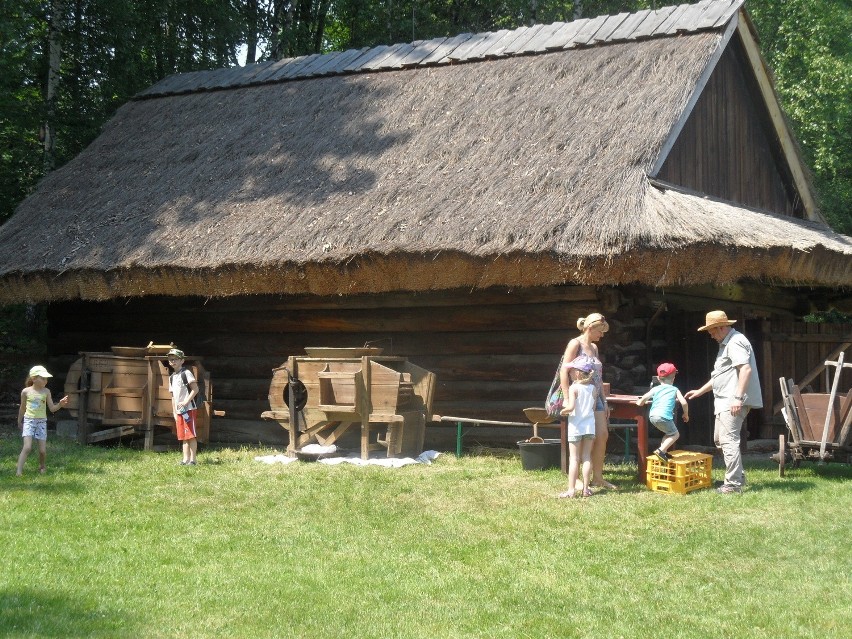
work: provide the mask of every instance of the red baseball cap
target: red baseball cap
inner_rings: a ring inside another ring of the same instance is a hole
[[[667,377],[673,374],[678,372],[675,366],[671,363],[661,363],[657,368],[657,373],[658,377]]]

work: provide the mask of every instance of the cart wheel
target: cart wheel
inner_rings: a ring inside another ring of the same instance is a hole
[[[782,433],[779,437],[779,450],[778,454],[779,472],[779,477],[785,477],[785,459],[786,455],[785,446],[785,438]]]

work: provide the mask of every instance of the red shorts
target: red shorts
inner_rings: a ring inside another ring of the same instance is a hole
[[[192,408],[189,412],[189,419],[185,419],[180,413],[176,417],[176,429],[177,439],[183,441],[192,439],[197,437],[195,423],[197,410]]]

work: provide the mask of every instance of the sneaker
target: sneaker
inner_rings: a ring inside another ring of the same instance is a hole
[[[665,462],[668,463],[670,459],[670,457],[667,452],[658,449],[654,451],[654,455],[655,455],[660,459]]]
[[[191,461],[186,463],[189,465],[190,465],[194,466],[197,465],[197,462],[195,461]]]
[[[178,464],[182,466],[188,465],[191,463],[188,461],[182,461]]]
[[[728,484],[724,484],[715,490],[720,494],[737,494],[742,492],[741,487],[736,486]]]

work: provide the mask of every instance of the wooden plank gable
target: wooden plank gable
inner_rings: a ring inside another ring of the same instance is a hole
[[[756,208],[799,218],[805,217],[805,211],[795,189],[778,141],[774,135],[769,116],[749,71],[750,67],[744,60],[745,54],[737,40],[731,40],[694,107],[658,176],[663,180],[718,198]]]

